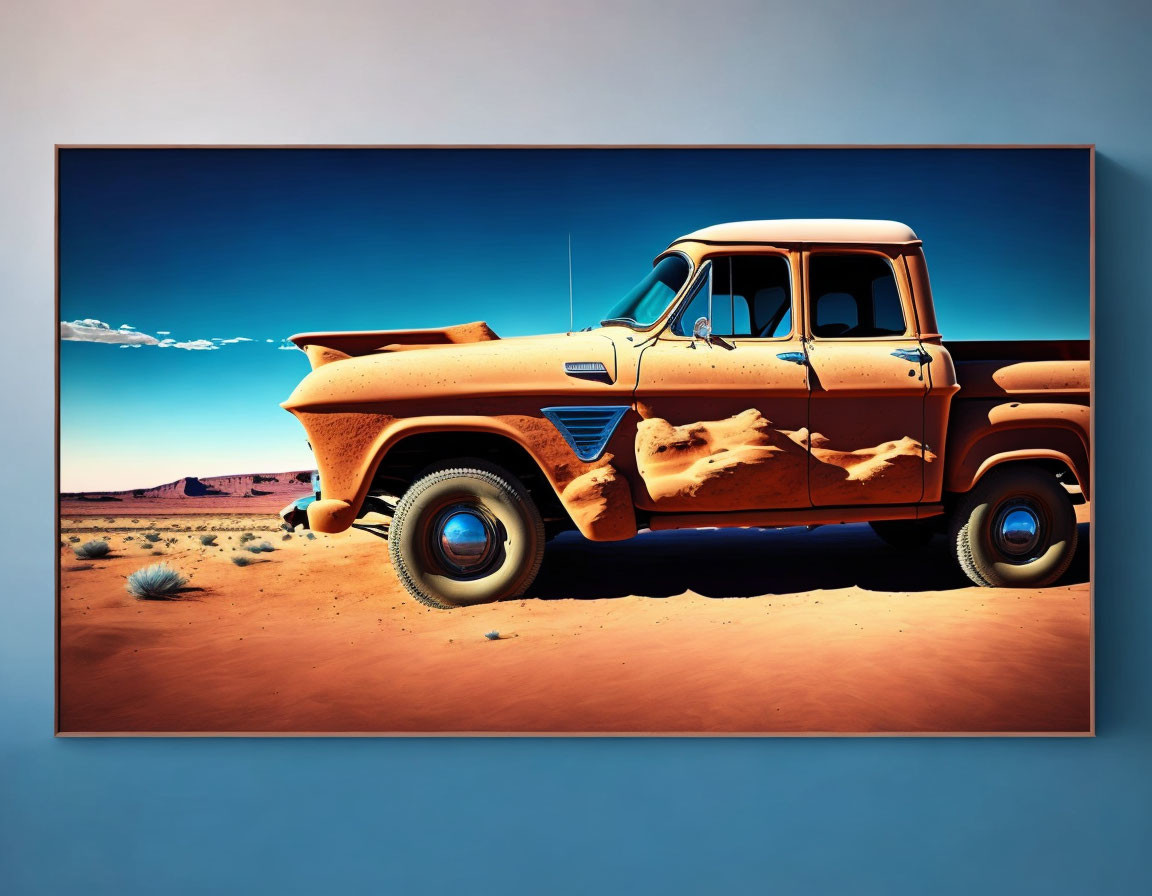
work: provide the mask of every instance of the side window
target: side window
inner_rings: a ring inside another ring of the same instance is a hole
[[[812,333],[817,338],[860,338],[904,335],[907,327],[893,270],[889,262],[881,256],[868,254],[812,254],[809,264],[809,289],[812,317]]]
[[[788,261],[781,255],[736,255],[712,257],[712,332],[720,337],[770,338],[786,336],[791,333],[791,285]],[[703,290],[691,299],[678,318],[672,330],[679,335],[690,335],[695,320],[708,314],[707,293]]]

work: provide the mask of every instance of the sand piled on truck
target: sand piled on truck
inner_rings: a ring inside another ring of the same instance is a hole
[[[859,487],[883,482],[889,489],[906,490],[910,483],[920,483],[923,461],[935,462],[935,454],[925,452],[921,443],[909,437],[855,450],[838,450],[822,434],[778,429],[756,409],[750,409],[727,419],[674,426],[662,418],[648,418],[637,425],[636,452],[638,469],[653,500],[692,509],[692,502],[703,501],[710,506],[752,506],[784,508],[794,506],[797,495],[807,496],[803,487],[811,463],[812,486],[819,486],[826,502],[854,503]]]

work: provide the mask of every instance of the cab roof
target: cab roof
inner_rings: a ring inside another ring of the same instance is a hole
[[[723,243],[834,243],[857,244],[905,244],[919,241],[912,228],[899,222],[884,220],[826,218],[822,219],[773,219],[723,223],[704,228],[681,237],[671,245],[682,242]]]

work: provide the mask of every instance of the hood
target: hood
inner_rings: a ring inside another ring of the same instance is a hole
[[[502,395],[556,395],[585,393],[611,389],[618,377],[617,354],[635,346],[627,340],[632,331],[614,327],[582,332],[499,339],[485,324],[472,324],[440,330],[386,331],[370,333],[302,334],[291,339],[307,353],[314,368],[282,406],[291,410],[361,406],[417,399],[453,399],[486,398]]]

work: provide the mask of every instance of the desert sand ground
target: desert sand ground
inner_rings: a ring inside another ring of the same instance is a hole
[[[742,530],[651,533],[623,543],[593,544],[565,535],[550,545],[542,574],[526,599],[456,611],[430,611],[408,598],[392,575],[384,540],[366,531],[285,539],[274,515],[62,516],[59,723],[61,732],[635,732],[639,733],[968,732],[1086,732],[1090,726],[1090,611],[1087,506],[1080,506],[1080,552],[1064,581],[1046,590],[975,589],[954,569],[942,540],[913,555],[884,546],[865,525],[774,531]],[[127,574],[162,559],[190,577],[188,588],[176,601],[137,601],[124,588]],[[246,531],[276,547],[243,569],[229,561]],[[70,538],[108,537],[113,555],[95,561],[75,559]],[[143,549],[140,536],[160,532],[159,554]],[[198,536],[215,532],[219,547],[203,547]]]

